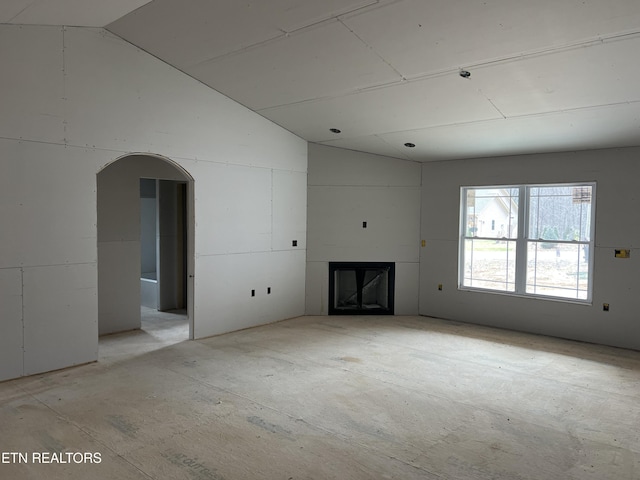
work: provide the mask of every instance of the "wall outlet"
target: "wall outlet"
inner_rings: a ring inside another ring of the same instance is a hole
[[[442,284],[438,284],[438,290],[441,291],[442,291],[443,287],[443,286]]]
[[[609,304],[607,303],[603,303],[603,311],[607,311],[608,313],[609,309]]]

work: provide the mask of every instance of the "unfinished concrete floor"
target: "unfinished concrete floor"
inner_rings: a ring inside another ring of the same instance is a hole
[[[28,464],[0,463],[0,479],[286,479],[581,479],[640,479],[640,353],[418,317],[354,317],[305,317],[199,341],[173,342],[184,337],[184,320],[181,335],[136,332],[102,338],[98,363],[0,384],[0,451],[28,453]],[[32,464],[31,454],[41,452],[100,452],[101,464]]]

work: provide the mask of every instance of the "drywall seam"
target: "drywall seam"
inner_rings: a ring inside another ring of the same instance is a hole
[[[62,82],[63,96],[62,100],[63,106],[63,116],[62,120],[63,128],[63,144],[66,145],[68,144],[67,133],[67,119],[68,115],[67,86],[66,61],[66,27],[62,26]]]

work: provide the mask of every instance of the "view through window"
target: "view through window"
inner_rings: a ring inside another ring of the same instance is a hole
[[[536,295],[590,301],[591,297],[595,187],[594,183],[575,184],[528,185],[492,187],[462,187],[461,199],[460,288],[495,290],[524,295]]]

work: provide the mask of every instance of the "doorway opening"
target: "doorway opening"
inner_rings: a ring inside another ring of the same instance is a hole
[[[162,345],[193,338],[193,283],[194,253],[193,179],[181,166],[166,158],[145,154],[132,154],[120,158],[103,168],[97,175],[98,237],[98,330],[100,336],[126,332],[146,333],[150,345]]]
[[[187,183],[183,181],[148,178],[140,178],[140,289],[141,329],[155,336],[165,336],[169,333],[174,336],[180,336],[179,331],[188,329],[187,312],[187,190]]]

